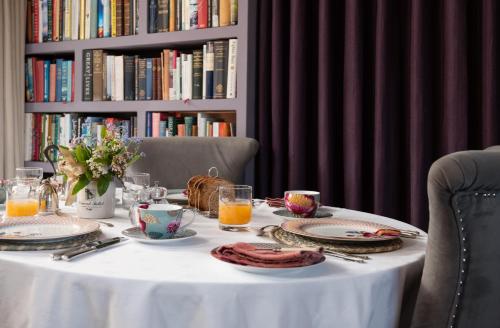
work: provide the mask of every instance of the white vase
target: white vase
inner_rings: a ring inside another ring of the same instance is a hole
[[[110,183],[106,192],[101,196],[98,195],[97,188],[97,183],[93,181],[77,193],[77,214],[79,218],[98,219],[103,219],[113,217],[115,209],[115,194],[116,186],[114,182]]]

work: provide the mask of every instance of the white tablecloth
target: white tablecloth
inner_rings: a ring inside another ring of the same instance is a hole
[[[145,245],[130,240],[121,245],[68,262],[56,262],[50,259],[49,252],[0,252],[0,328],[32,327],[95,327],[214,327],[285,327],[289,328],[324,327],[397,327],[403,302],[411,304],[413,295],[406,295],[404,290],[417,285],[423,264],[426,240],[404,240],[403,248],[394,252],[374,255],[367,264],[352,263],[331,257],[319,266],[299,272],[277,275],[265,275],[242,272],[209,256],[210,250],[219,245],[239,241],[270,241],[251,232],[224,232],[217,229],[217,221],[198,216],[191,228],[199,232],[197,237],[170,245]],[[416,229],[401,222],[370,214],[335,208],[335,216],[370,220],[408,229]],[[117,217],[109,220],[115,227],[102,226],[105,237],[118,236],[122,230],[130,226],[125,210],[117,210]],[[263,205],[254,212],[252,226],[281,223],[283,218],[272,214],[273,209]]]

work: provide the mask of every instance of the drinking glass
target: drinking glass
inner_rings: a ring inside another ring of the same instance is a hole
[[[141,172],[142,173],[127,173],[123,179],[124,185],[122,196],[122,202],[124,207],[130,207],[134,202],[140,198],[150,198],[141,194],[145,194],[150,185],[150,174]]]
[[[42,168],[34,167],[20,167],[16,168],[16,178],[22,179],[29,178],[36,178],[40,180],[41,181],[43,177],[43,170]]]
[[[166,201],[168,189],[167,188],[159,186],[159,181],[155,181],[153,187],[149,189],[150,197],[153,201],[154,203],[158,204],[165,203],[169,203]]]
[[[233,186],[221,186],[219,189],[219,212],[218,216],[219,222],[219,229],[227,231],[247,231],[251,220],[252,212],[252,187],[245,185],[235,185]]]
[[[40,184],[40,180],[37,178],[15,178],[17,179],[6,180],[7,194],[5,216],[6,218],[29,217],[37,215],[40,207],[38,196],[38,188]],[[43,207],[45,204],[42,204]]]

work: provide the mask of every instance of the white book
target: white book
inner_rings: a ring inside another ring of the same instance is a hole
[[[217,8],[217,10],[212,10],[212,27],[217,27],[219,26],[219,22],[218,7],[219,0],[209,0],[207,1],[212,1],[212,8]]]
[[[181,100],[182,98],[182,86],[181,82],[182,62],[181,57],[177,57],[175,58],[176,62],[176,67],[174,70],[175,99],[177,100]]]
[[[205,137],[206,135],[206,114],[204,113],[198,112],[197,117],[198,135],[198,137]]]
[[[114,78],[115,74],[115,56],[113,55],[108,55],[107,58],[107,77],[108,95],[108,99],[112,100],[112,101],[116,100],[115,91],[115,82]]]
[[[58,140],[58,145],[63,145],[64,147],[64,140],[66,132],[65,133],[66,129],[65,123],[67,122],[64,119],[64,115],[63,115],[59,117],[59,128],[58,133],[59,131]]]
[[[71,40],[78,40],[79,36],[79,22],[80,8],[80,4],[79,0],[72,0],[71,15]]]
[[[84,34],[84,38],[87,40],[91,38],[91,26],[90,22],[91,16],[91,9],[92,1],[90,0],[79,0],[82,1],[86,1],[85,4],[85,12],[84,29],[85,33]]]
[[[237,39],[229,39],[228,61],[227,84],[227,89],[226,98],[236,98],[236,80],[237,58]]]
[[[110,37],[111,35],[111,15],[110,4],[110,0],[99,0],[102,2],[103,12],[103,36],[106,37]]]
[[[25,153],[24,160],[27,161],[31,161],[32,159],[32,144],[33,142],[32,138],[33,128],[33,114],[31,113],[25,113]]]
[[[133,10],[133,19],[131,23],[133,27],[132,32],[134,34],[136,34],[136,26],[137,18],[136,20],[137,6],[137,0],[133,0],[132,2],[132,6],[131,10]]]
[[[186,90],[187,90],[185,99],[192,99],[192,54],[188,54],[186,57],[186,76]]]
[[[63,31],[63,39],[64,41],[69,40],[71,40],[71,25],[65,22],[71,22],[71,0],[61,0],[64,1],[64,15],[63,20],[64,24],[62,26],[64,30]]]
[[[64,122],[64,125],[65,127],[63,136],[62,140],[63,142],[63,146],[68,146],[72,138],[72,123],[71,114],[65,114],[63,120],[60,121]]]
[[[203,46],[203,61],[202,80],[202,99],[206,99],[206,80],[207,62],[207,55],[206,57],[207,51],[207,46],[205,43]]]
[[[169,95],[169,100],[173,100],[177,99],[176,94],[174,83],[174,73],[173,66],[174,66],[173,62],[175,59],[174,54],[173,50],[169,51],[169,58],[168,62],[169,62],[168,72],[169,86],[169,91],[168,89]]]
[[[219,137],[219,124],[221,123],[217,122],[213,122],[213,137]]]
[[[183,2],[183,6],[182,10],[183,20],[182,20],[184,27],[183,25],[183,30],[190,30],[190,5],[189,0],[182,0]]]
[[[119,56],[115,56],[115,68],[114,66],[115,74],[115,100],[118,101],[123,101],[124,99],[124,83],[123,85],[124,78],[124,74],[123,67],[124,69],[123,60],[123,55]]]
[[[43,19],[42,21],[43,11],[42,7],[43,5],[43,0],[38,0],[39,1],[38,12],[38,18],[39,16],[38,23],[38,43],[43,43]]]

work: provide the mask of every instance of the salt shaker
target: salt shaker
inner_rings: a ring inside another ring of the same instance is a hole
[[[41,215],[55,214],[59,210],[58,198],[58,194],[56,189],[51,182],[50,179],[43,179],[39,191],[39,211]]]

